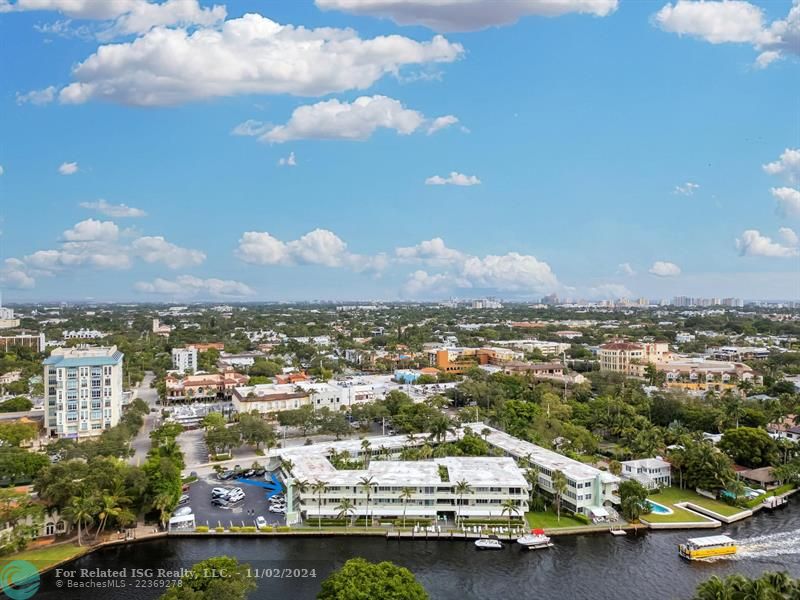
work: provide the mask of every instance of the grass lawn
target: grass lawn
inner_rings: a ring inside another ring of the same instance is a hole
[[[555,512],[549,510],[544,512],[530,512],[526,513],[526,519],[531,528],[540,528],[544,529],[551,528],[580,527],[587,524],[562,513],[560,523]]]
[[[674,509],[674,503],[683,502],[687,501],[727,517],[742,512],[743,508],[729,505],[723,502],[701,496],[692,490],[682,490],[676,487],[663,488],[659,493],[652,494],[650,498],[654,501]]]
[[[652,523],[674,523],[697,522],[709,522],[709,519],[692,512],[670,505],[666,502],[662,502],[654,497],[653,500],[671,508],[674,513],[667,515],[661,515],[654,513],[644,515],[640,518]]]
[[[65,560],[79,556],[88,549],[85,547],[78,547],[77,544],[61,544],[28,550],[15,554],[4,557],[0,559],[0,569],[12,560],[25,560],[31,563],[41,571],[49,567]]]

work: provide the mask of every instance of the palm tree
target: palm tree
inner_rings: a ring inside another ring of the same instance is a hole
[[[321,528],[321,513],[322,495],[327,491],[328,487],[327,483],[321,480],[317,480],[311,485],[312,493],[317,495],[318,503],[318,528],[322,529]]]
[[[438,443],[444,442],[448,433],[452,433],[454,429],[450,419],[443,415],[437,418],[430,424],[430,432],[429,439],[436,441]]]
[[[356,509],[352,501],[348,498],[343,498],[337,506],[338,511],[337,518],[344,519],[352,518],[352,516]],[[347,526],[349,526],[350,522],[349,520]]]
[[[554,490],[554,497],[557,509],[557,520],[560,524],[560,508],[563,495],[567,490],[568,483],[566,477],[562,471],[557,470],[552,473],[552,486]]]
[[[174,497],[171,493],[165,492],[160,492],[153,500],[152,507],[159,511],[159,520],[162,526],[166,525],[167,521],[175,502]]]
[[[520,512],[519,506],[511,499],[506,499],[501,506],[501,515],[507,514],[508,518],[508,527],[510,533],[511,527],[511,522],[512,516],[519,516]]]
[[[369,525],[369,508],[372,490],[375,485],[374,478],[375,477],[370,476],[366,477],[362,477],[359,482],[359,486],[366,492],[366,511],[365,530]]]
[[[400,493],[399,497],[403,502],[403,529],[406,525],[406,510],[408,501],[411,499],[415,491],[413,488],[407,487],[403,487]]]
[[[100,509],[98,516],[100,523],[95,539],[99,538],[105,528],[107,521],[110,516],[119,521],[120,515],[126,510],[125,506],[130,502],[130,498],[124,495],[124,491],[120,486],[116,486],[109,494],[104,494],[100,499],[99,507]]]
[[[608,469],[610,473],[616,476],[620,476],[622,469],[622,465],[619,461],[615,460],[611,460],[608,464]]]
[[[460,522],[461,518],[460,519],[461,507],[463,504],[463,498],[465,494],[470,494],[474,492],[472,488],[467,481],[462,479],[455,484],[454,492],[459,496],[459,503],[457,507],[457,521]]]
[[[732,600],[733,596],[730,588],[725,581],[716,576],[712,576],[711,578],[700,584],[697,588],[695,595],[695,600]]]
[[[368,439],[363,439],[361,442],[361,447],[363,458],[364,467],[368,469],[371,453],[370,454],[371,444]]]
[[[92,497],[84,496],[72,497],[70,504],[64,509],[65,517],[71,522],[77,525],[78,531],[78,545],[82,546],[82,525],[85,525],[88,529],[94,521],[94,519],[97,509],[95,501]]]

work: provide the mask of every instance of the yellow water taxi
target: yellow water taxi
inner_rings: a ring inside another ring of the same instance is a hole
[[[692,560],[712,558],[726,556],[735,554],[737,551],[736,541],[727,536],[721,535],[713,536],[687,539],[687,543],[679,545],[679,555],[687,559]]]

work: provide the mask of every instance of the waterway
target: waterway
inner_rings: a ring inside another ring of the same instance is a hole
[[[127,578],[111,578],[125,583],[125,588],[99,589],[68,589],[68,581],[104,581],[109,577],[58,577],[54,571],[44,575],[37,599],[126,600],[147,600],[159,597],[163,590],[158,588],[169,578],[159,577],[156,569],[179,570],[211,556],[230,555],[250,564],[258,578],[258,588],[250,597],[254,600],[279,599],[288,600],[315,598],[323,578],[351,557],[362,556],[374,561],[391,560],[412,570],[434,599],[470,600],[543,598],[549,600],[623,600],[690,599],[697,584],[713,575],[723,576],[737,571],[754,577],[768,570],[782,570],[800,578],[800,502],[796,498],[793,505],[773,513],[762,512],[751,519],[715,530],[656,532],[616,537],[606,534],[556,538],[553,549],[527,552],[509,543],[503,551],[477,552],[470,541],[391,541],[381,538],[218,538],[164,539],[108,549],[80,558],[65,569],[128,569]],[[677,557],[677,545],[688,537],[726,533],[740,542],[740,552],[735,558],[710,562],[688,562]],[[133,569],[152,570],[152,576],[131,577]]]

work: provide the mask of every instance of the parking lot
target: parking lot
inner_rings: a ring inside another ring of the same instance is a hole
[[[224,526],[254,526],[256,517],[263,516],[269,525],[285,525],[285,515],[269,512],[270,503],[266,498],[267,490],[260,487],[240,483],[234,480],[226,481],[219,481],[213,475],[190,484],[187,494],[190,498],[188,502],[181,506],[191,506],[195,515],[196,525],[207,525],[214,528],[219,522]],[[233,508],[222,508],[212,505],[211,491],[215,487],[223,487],[228,488],[241,487],[247,497]]]

